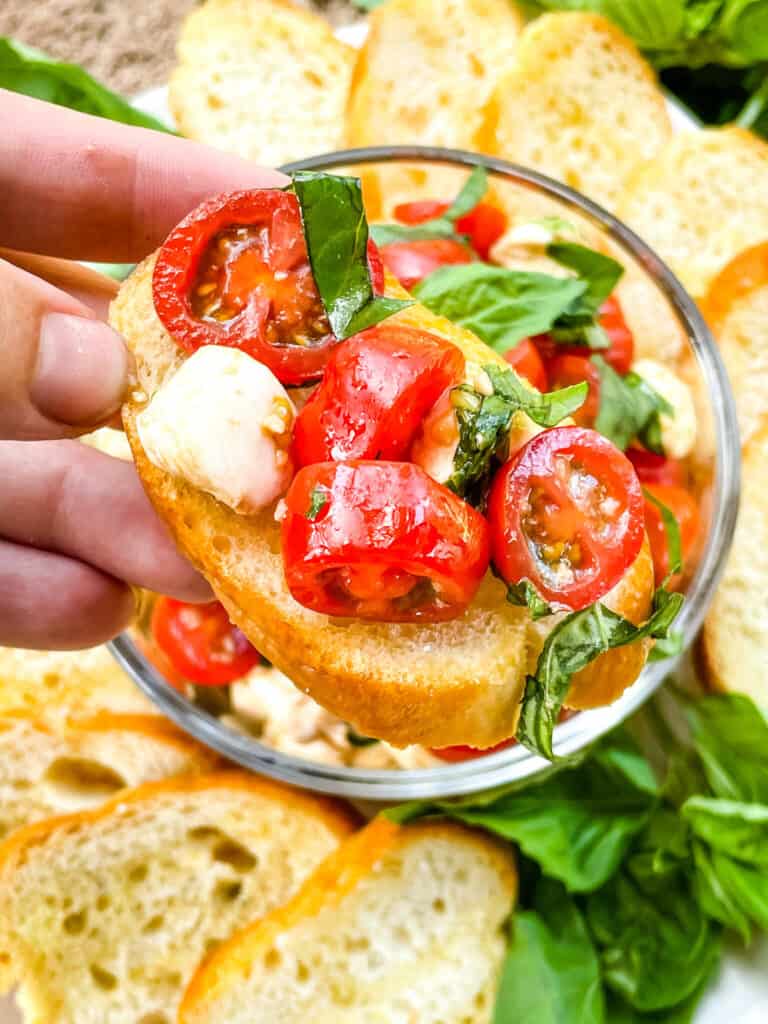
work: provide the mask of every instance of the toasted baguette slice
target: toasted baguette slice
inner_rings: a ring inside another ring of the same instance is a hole
[[[768,462],[768,419],[764,419],[762,428],[747,444],[742,455],[742,488],[737,527],[725,571],[705,621],[701,643],[702,660],[705,676],[715,689],[746,693],[758,704],[768,709],[768,678],[765,673],[768,662],[768,516],[766,512],[766,466]]]
[[[673,269],[695,298],[703,297],[715,277],[739,252],[768,238],[768,145],[746,130],[734,126],[679,134],[660,151],[652,161],[636,167],[618,204],[618,214],[645,239]]]
[[[100,803],[121,789],[154,780],[188,774],[195,775],[213,770],[219,761],[218,756],[190,739],[157,716],[101,714],[86,718],[75,718],[55,724],[23,713],[0,715],[0,840],[14,829],[52,815],[85,809]]]
[[[87,650],[64,652],[32,651],[0,647],[0,714],[10,710],[24,710],[37,717],[53,718],[71,715],[75,710],[80,714],[102,711],[152,714],[155,709],[118,665],[104,645]]]
[[[324,19],[283,0],[209,0],[186,17],[178,44],[178,65],[170,78],[169,105],[183,135],[273,167],[294,159],[337,149],[341,141],[344,113],[356,54],[352,48],[336,39]]]
[[[615,25],[597,14],[571,12],[544,15],[527,26],[519,41],[516,62],[498,82],[487,107],[485,125],[480,137],[480,149],[541,171],[572,186],[608,208],[614,208],[625,178],[638,159],[650,159],[671,136],[671,126],[662,94],[651,69],[632,42]]]
[[[470,608],[457,619],[439,624],[402,625],[333,619],[304,608],[292,598],[286,586],[280,549],[280,533],[272,508],[252,518],[238,515],[209,495],[156,468],[145,455],[135,430],[135,418],[166,376],[180,365],[184,355],[162,326],[154,310],[151,285],[154,258],[147,259],[123,285],[111,309],[111,320],[135,355],[140,385],[123,408],[124,420],[140,476],[148,494],[181,548],[207,577],[232,618],[266,657],[313,699],[365,735],[378,737],[400,747],[415,744],[438,747],[464,743],[487,748],[514,733],[526,674],[533,670],[543,639],[526,611],[506,601],[506,588],[489,572]],[[606,674],[616,695],[636,678],[645,660],[646,647],[641,644],[613,650],[575,676],[573,687],[582,705],[590,697],[592,679],[603,694]],[[506,363],[471,334],[416,303],[397,315],[401,323],[432,331],[456,344],[475,367],[494,361],[506,368]],[[637,623],[647,615],[653,586],[653,572],[647,544],[619,585],[606,597],[608,605]],[[518,413],[516,429],[526,438],[532,425]],[[391,278],[386,291],[397,296],[407,295]]]
[[[226,942],[196,974],[182,1002],[178,1024],[250,1024],[254,1022],[333,1024],[364,1022],[386,1024],[479,1024],[490,1020],[505,943],[502,929],[516,898],[516,873],[510,854],[487,838],[452,824],[430,824],[399,828],[383,819],[377,820],[330,855],[289,903]]]
[[[523,20],[510,0],[419,0],[389,0],[369,15],[368,34],[355,66],[346,121],[346,142],[351,146],[394,144],[421,144],[478,150],[483,108],[500,76],[513,59]],[[457,192],[467,172],[435,165],[362,169],[368,213],[372,219],[390,220],[395,204],[421,198],[451,199]]]
[[[202,956],[236,929],[285,902],[311,872],[353,829],[353,819],[341,805],[238,772],[151,783],[123,792],[99,809],[48,820],[15,832],[0,848],[0,959],[10,964],[28,1024],[135,1024],[139,1021],[174,1022],[179,1000]]]
[[[739,253],[714,279],[702,304],[702,310],[717,341],[730,378],[736,401],[742,445],[750,443],[768,416],[768,241]]]

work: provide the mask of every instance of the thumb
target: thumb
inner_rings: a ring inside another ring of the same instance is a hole
[[[90,308],[64,292],[11,264],[0,261],[0,357],[4,371],[0,377],[0,439],[27,440],[70,437],[86,432],[107,421],[118,410],[129,383],[131,359],[120,336],[106,324],[98,320]]]

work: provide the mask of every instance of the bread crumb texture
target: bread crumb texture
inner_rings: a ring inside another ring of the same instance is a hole
[[[237,772],[149,784],[119,795],[98,810],[50,820],[14,833],[0,848],[0,961],[10,965],[10,975],[17,983],[27,1024],[172,1024],[180,998],[199,960],[238,928],[285,902],[314,868],[353,829],[353,820],[339,805]]]
[[[179,1024],[247,1024],[257,1021],[291,1024],[310,1020],[315,1024],[358,1024],[362,1021],[384,1024],[484,1024],[490,1020],[505,943],[503,930],[516,896],[516,875],[510,853],[485,837],[453,825],[418,825],[401,828],[379,819],[343,845],[311,876],[294,899],[221,947],[195,977],[185,997]]]

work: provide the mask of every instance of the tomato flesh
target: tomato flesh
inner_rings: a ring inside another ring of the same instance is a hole
[[[505,360],[517,373],[537,390],[543,392],[547,390],[547,375],[543,361],[532,339],[526,338],[518,342],[515,346],[504,353]]]
[[[469,236],[471,246],[481,259],[488,261],[490,250],[506,229],[507,224],[505,214],[492,203],[480,202],[468,213],[456,221],[455,225],[457,234]],[[422,200],[401,204],[395,207],[394,214],[395,218],[402,223],[413,225],[441,216],[451,205],[448,201],[430,200]]]
[[[270,189],[258,189],[224,194],[205,201],[173,230],[159,252],[153,276],[153,298],[158,317],[180,347],[191,353],[203,345],[216,344],[240,348],[269,367],[284,384],[300,384],[319,378],[337,339],[333,336],[310,268],[297,200],[294,194]],[[369,244],[369,262],[375,291],[383,288],[383,270],[377,251]]]
[[[434,271],[443,266],[470,263],[473,259],[472,252],[465,244],[453,239],[428,239],[420,240],[395,242],[382,246],[380,250],[384,263],[404,287],[409,290]]]
[[[386,322],[341,343],[332,353],[322,380],[298,416],[294,428],[292,454],[297,467],[319,462],[367,459],[404,460],[424,418],[444,391],[462,380],[465,360],[460,350],[440,337],[418,330]]]
[[[555,357],[548,366],[548,385],[551,391],[586,381],[588,385],[587,397],[583,405],[571,415],[578,426],[592,427],[598,415],[600,402],[600,377],[598,369],[589,358],[580,355],[564,354]]]
[[[159,597],[154,607],[151,622],[151,631],[158,648],[169,660],[174,670],[187,680],[200,685],[224,685],[242,677],[262,660],[258,652],[239,629],[231,623],[224,607],[217,601],[199,605],[189,604],[166,597]]]
[[[448,763],[460,763],[493,754],[515,745],[517,741],[514,737],[488,748],[476,748],[464,745],[459,745],[440,748],[430,748],[430,752],[435,756]]]
[[[701,529],[701,520],[697,502],[691,493],[681,487],[673,485],[647,484],[645,489],[671,511],[677,521],[680,530],[681,548],[683,563],[688,559],[694,548]],[[660,509],[652,502],[645,499],[645,526],[651,547],[656,584],[660,585],[669,573],[670,566],[668,540]],[[672,588],[679,584],[682,574],[677,574],[669,581]]]
[[[612,444],[596,432],[578,427],[556,427],[536,435],[499,470],[492,485],[488,508],[494,566],[509,585],[528,580],[553,606],[578,610],[594,602],[616,585],[639,553],[643,539],[643,500],[640,484],[628,459]]]
[[[489,528],[482,515],[414,464],[377,461],[317,463],[299,470],[286,496],[286,513],[282,523],[282,546],[286,581],[293,597],[305,607],[329,615],[392,622],[440,621],[457,617],[471,601],[489,565]]]
[[[626,453],[633,465],[640,481],[645,485],[659,485],[682,487],[686,481],[686,472],[681,462],[637,447],[630,447]]]

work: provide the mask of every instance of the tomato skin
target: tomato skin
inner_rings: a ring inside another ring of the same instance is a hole
[[[468,213],[456,221],[455,225],[457,234],[469,236],[471,246],[482,260],[488,260],[490,251],[495,242],[505,233],[507,222],[504,213],[492,203],[480,202]],[[450,202],[435,200],[422,200],[400,204],[394,208],[394,217],[403,224],[414,225],[441,216],[450,206]]]
[[[512,584],[528,579],[547,601],[560,608],[579,610],[596,601],[616,585],[637,556],[643,543],[643,495],[630,461],[615,446],[595,431],[570,426],[547,429],[531,439],[498,471],[491,488],[488,507],[493,563],[505,582]],[[605,504],[609,499],[610,507],[606,513]]]
[[[623,376],[630,371],[634,358],[634,343],[633,336],[625,320],[620,304],[614,296],[609,296],[600,308],[597,321],[606,333],[610,343],[609,348],[597,352],[616,372]],[[534,336],[533,340],[546,365],[562,354],[587,358],[591,353],[586,346],[556,342],[549,333]]]
[[[645,489],[670,510],[677,520],[680,531],[683,563],[687,560],[695,546],[701,530],[701,519],[697,503],[693,495],[682,487],[671,485],[647,484]],[[670,564],[667,537],[660,509],[650,501],[645,499],[645,526],[651,547],[656,585],[660,585],[669,573]],[[681,574],[675,574],[669,584],[673,588],[680,583]]]
[[[448,763],[460,763],[493,754],[517,744],[517,740],[513,737],[491,747],[482,749],[463,745],[452,746],[441,748],[430,748],[430,753]]]
[[[630,447],[626,453],[633,465],[639,480],[645,485],[660,485],[680,487],[684,486],[687,476],[686,471],[682,463],[675,459],[666,457],[637,447]]]
[[[591,427],[597,418],[600,402],[600,376],[597,368],[588,357],[581,355],[563,354],[555,357],[547,367],[549,388],[553,390],[586,381],[588,385],[588,391],[585,403],[571,416],[578,426]]]
[[[394,242],[381,247],[380,252],[385,265],[408,291],[434,271],[443,266],[470,263],[473,259],[473,254],[467,246],[453,239],[429,239],[421,240]]]
[[[176,226],[160,249],[153,274],[153,298],[158,317],[179,346],[190,353],[204,345],[215,344],[240,348],[269,367],[283,384],[301,384],[320,377],[328,357],[337,340],[330,330],[312,275],[302,229],[298,201],[293,194],[272,189],[257,189],[221,194],[202,203]],[[232,258],[224,255],[214,293],[228,296],[232,306],[227,317],[206,316],[193,307],[199,293],[199,276],[219,236],[236,229],[254,233],[250,245],[246,238]],[[374,291],[383,289],[383,268],[376,248],[371,241],[368,251]],[[308,343],[290,343],[297,336],[308,339]]]
[[[459,383],[463,376],[465,361],[459,348],[439,337],[413,328],[386,322],[338,344],[330,358],[323,379],[302,409],[294,425],[292,456],[298,467],[319,462],[367,459],[404,460],[424,418],[447,388]]]
[[[260,655],[238,628],[231,623],[224,607],[217,600],[201,605],[192,605],[166,597],[158,597],[154,607],[151,620],[151,632],[160,651],[170,662],[174,670],[186,680],[201,685],[224,685],[240,678],[262,661]]]
[[[547,390],[547,375],[543,361],[532,339],[526,338],[518,342],[515,346],[504,353],[505,360],[517,373],[537,390],[543,392]]]
[[[411,463],[354,461],[341,463],[326,462],[305,467],[296,475],[286,496],[286,513],[282,523],[282,547],[286,580],[293,597],[307,608],[329,615],[389,622],[442,621],[457,617],[471,601],[487,569],[490,551],[488,524],[476,510]],[[318,492],[325,498],[314,519],[307,518]]]

